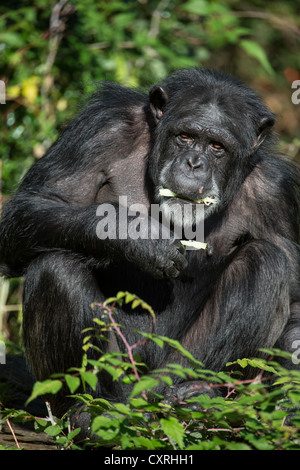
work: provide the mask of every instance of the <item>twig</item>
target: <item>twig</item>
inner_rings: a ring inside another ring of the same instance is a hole
[[[53,416],[51,406],[49,401],[45,401],[45,402],[47,409],[49,418],[52,425],[56,425],[56,423]]]
[[[74,8],[70,5],[68,5],[68,0],[60,0],[53,6],[50,21],[49,30],[50,34],[48,55],[45,62],[44,67],[44,73],[43,84],[41,90],[41,94],[44,100],[44,108],[46,109],[46,113],[49,112],[50,106],[48,98],[49,92],[53,83],[54,79],[51,70],[54,64],[58,50],[59,45],[63,36],[66,26],[67,16],[74,12]]]
[[[16,444],[19,449],[20,447],[20,446],[18,442],[17,438],[13,429],[8,418],[7,417],[6,421],[10,430],[12,434]]]
[[[239,432],[244,429],[246,428],[244,427],[238,427],[236,428],[231,429],[229,428],[212,428],[206,429],[206,431],[213,432],[217,432],[221,431],[230,432],[232,433]]]
[[[49,50],[45,65],[45,75],[49,74],[54,63],[57,54],[58,46],[62,38],[65,27],[65,21],[61,18],[62,12],[64,8],[67,4],[69,0],[59,0],[53,7],[50,20],[50,25],[49,29],[50,31]]]
[[[239,18],[250,18],[261,19],[266,20],[275,25],[281,30],[288,34],[292,34],[299,37],[300,35],[300,29],[293,23],[283,18],[281,18],[273,14],[267,12],[255,11],[246,11],[242,12],[232,12],[232,15]]]
[[[132,351],[132,347],[129,344],[116,323],[112,315],[112,311],[113,311],[115,305],[114,301],[111,308],[107,308],[107,312],[111,322],[118,335],[119,335],[125,345],[128,352],[129,358],[133,366],[134,374],[137,380],[140,381],[140,378],[136,367],[136,363],[133,357]]]
[[[150,25],[149,36],[155,38],[159,33],[159,26],[162,12],[166,9],[169,3],[169,0],[161,0],[158,5],[156,9],[153,11]]]
[[[20,311],[22,307],[22,304],[15,304],[11,305],[0,305],[0,311],[4,310],[5,311]]]

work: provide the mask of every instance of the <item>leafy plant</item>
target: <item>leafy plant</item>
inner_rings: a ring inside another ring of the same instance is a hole
[[[127,292],[121,292],[116,297],[109,299],[102,307],[107,316],[106,321],[97,319],[95,323],[97,333],[101,338],[110,328],[122,337],[127,349],[126,355],[119,352],[100,355],[98,360],[88,360],[87,353],[90,347],[94,348],[91,340],[96,332],[88,328],[84,343],[84,356],[81,368],[73,368],[66,373],[35,384],[29,401],[41,395],[57,393],[65,382],[71,394],[82,407],[81,411],[88,411],[92,418],[91,429],[92,435],[90,440],[78,441],[80,429],[72,427],[68,418],[58,419],[50,414],[50,419],[28,417],[28,413],[5,410],[2,414],[2,420],[33,420],[37,432],[44,432],[54,438],[57,446],[68,449],[93,448],[110,446],[115,449],[124,450],[142,449],[153,450],[283,450],[300,449],[300,371],[288,371],[275,361],[273,357],[289,357],[286,353],[275,350],[263,352],[271,356],[269,360],[258,358],[243,358],[228,364],[228,372],[216,372],[208,370],[176,341],[150,333],[141,333],[147,341],[154,341],[160,348],[167,344],[183,356],[188,365],[172,364],[148,374],[141,373],[143,364],[134,355],[134,347],[127,344],[120,325],[114,321],[114,307],[123,302],[131,302],[133,307],[141,304],[152,316],[153,310],[139,298]],[[175,376],[183,380],[201,380],[206,382],[210,388],[220,391],[222,395],[212,398],[206,395],[191,398],[175,406],[168,405],[155,389],[160,382],[171,387]],[[127,403],[113,403],[101,398],[93,398],[87,389],[96,390],[97,376],[104,370],[125,386],[132,385]],[[255,380],[244,380],[241,371],[247,367],[254,368],[257,373]],[[264,373],[272,374],[276,378],[274,386],[268,386],[264,379]],[[233,372],[238,365],[240,372]],[[83,391],[76,394],[81,386]]]

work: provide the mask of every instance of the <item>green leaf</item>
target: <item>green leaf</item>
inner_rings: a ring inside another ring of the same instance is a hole
[[[143,447],[146,449],[153,450],[162,448],[164,445],[162,442],[152,438],[140,437],[135,437],[134,440],[135,445],[139,447]]]
[[[134,309],[140,305],[141,303],[139,299],[135,299],[132,303],[132,309]]]
[[[275,374],[279,374],[278,373],[272,366],[268,365],[266,361],[262,359],[256,358],[252,359],[244,358],[243,359],[239,359],[235,361],[226,363],[226,366],[234,365],[237,364],[243,368],[249,366],[263,370],[265,370]]]
[[[274,450],[275,446],[269,443],[265,437],[260,437],[253,434],[249,434],[247,437],[250,443],[258,450]]]
[[[82,428],[76,428],[68,434],[68,438],[71,440],[72,440],[80,433],[81,429]]]
[[[131,411],[129,407],[122,403],[118,403],[114,405],[114,408],[121,413],[127,415],[129,415]]]
[[[247,367],[248,365],[248,360],[246,359],[241,359],[237,360],[237,363],[243,368]]]
[[[193,355],[182,346],[179,341],[162,336],[160,338],[162,339],[170,346],[181,353],[183,357],[190,359],[191,361],[196,363],[202,365],[202,363],[194,358]]]
[[[47,434],[54,437],[55,436],[56,436],[62,431],[60,427],[61,426],[56,425],[52,425],[48,427],[43,431]]]
[[[93,318],[93,320],[97,325],[101,326],[105,326],[107,325],[105,321],[101,320],[98,318]],[[84,332],[90,330],[94,331],[96,329],[94,328],[90,327],[92,328],[88,328],[84,330],[82,331]]]
[[[116,296],[116,299],[120,300],[121,299],[125,297],[126,296],[126,292],[120,291],[119,291]]]
[[[266,361],[259,359],[252,359],[248,361],[250,366],[260,368],[260,369],[268,371],[275,374],[278,374],[278,372],[272,367],[267,364]]]
[[[131,393],[130,397],[134,397],[134,396],[138,395],[144,391],[153,388],[159,384],[159,381],[151,377],[142,377],[142,379],[134,385],[133,389]]]
[[[170,417],[166,419],[162,418],[160,421],[160,423],[165,434],[170,438],[174,439],[180,448],[183,448],[184,428],[182,424],[175,418],[174,417]]]
[[[90,394],[77,394],[72,397],[76,398],[76,401],[79,401],[84,403],[88,405],[89,405],[93,398]]]
[[[295,406],[299,407],[300,405],[300,390],[292,390],[288,392],[288,396],[291,401]]]
[[[105,416],[101,415],[102,416],[96,416],[93,421],[92,424],[92,431],[99,434],[103,440],[110,440],[115,438],[118,434],[120,430],[119,428],[120,424],[120,421],[112,417]]]
[[[36,417],[35,422],[38,426],[44,427],[43,428],[47,426],[49,423],[47,419],[41,419],[37,418]]]
[[[97,385],[98,381],[97,375],[92,372],[86,371],[87,372],[82,372],[81,375],[82,380],[88,384],[93,390],[95,390]]]
[[[128,292],[127,291],[125,298],[125,302],[126,304],[131,302],[135,299],[135,295]]]
[[[31,396],[29,398],[26,402],[26,405],[39,396],[49,394],[54,394],[58,392],[62,387],[62,382],[59,380],[53,380],[49,379],[42,382],[37,381],[34,385]]]
[[[92,430],[96,432],[98,430],[101,428],[109,428],[113,426],[115,420],[111,417],[102,415],[95,417],[92,424]]]
[[[191,0],[183,3],[181,7],[182,9],[194,14],[201,16],[205,16],[209,14],[211,11],[211,9],[207,0]]]
[[[133,398],[131,401],[131,406],[134,408],[143,408],[147,406],[148,404],[148,403],[144,398],[140,398],[140,397],[138,398]]]
[[[257,43],[253,41],[249,40],[241,40],[239,44],[245,51],[248,55],[256,59],[270,75],[274,75],[274,71],[269,61],[265,52],[261,46]]]
[[[242,443],[230,443],[230,441],[227,445],[228,450],[252,450],[250,446],[246,444]]]
[[[73,376],[69,374],[66,374],[65,377],[66,382],[69,388],[71,393],[73,393],[77,390],[80,385],[80,381],[79,377]]]
[[[152,340],[155,343],[161,348],[163,348],[164,344],[164,343],[163,339],[152,334],[139,331],[140,334],[147,338]]]

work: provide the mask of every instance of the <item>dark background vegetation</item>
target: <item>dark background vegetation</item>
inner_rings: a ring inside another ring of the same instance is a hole
[[[35,160],[41,157],[55,140],[63,126],[79,109],[84,95],[96,81],[111,80],[127,86],[147,87],[163,78],[176,68],[202,66],[220,69],[237,76],[255,89],[278,117],[277,127],[280,149],[292,159],[300,162],[300,106],[292,103],[292,82],[300,79],[300,4],[298,0],[275,1],[251,0],[187,0],[122,0],[103,1],[99,0],[23,0],[0,1],[0,80],[4,81],[6,89],[6,103],[0,104],[1,123],[0,136],[1,207],[16,189],[20,179]],[[20,347],[19,339],[22,281],[16,278],[10,281],[0,280],[0,340],[5,340],[9,351],[14,351]]]
[[[0,78],[6,84],[6,104],[0,104],[1,122],[0,136],[1,206],[16,189],[20,179],[36,159],[40,158],[55,140],[63,126],[79,109],[84,95],[96,81],[111,80],[125,85],[145,88],[158,81],[177,68],[197,66],[213,67],[234,74],[258,91],[278,118],[276,129],[280,135],[280,147],[289,157],[300,161],[300,106],[292,103],[292,81],[300,79],[300,3],[296,0],[279,1],[214,0],[122,0],[103,1],[99,0],[33,0],[3,0],[0,6]],[[0,339],[15,341],[18,337],[21,311],[20,306],[21,285],[19,280],[0,282]]]

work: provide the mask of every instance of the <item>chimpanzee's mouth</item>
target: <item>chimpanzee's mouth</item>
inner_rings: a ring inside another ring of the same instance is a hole
[[[162,188],[159,189],[159,193],[161,196],[170,197],[175,197],[183,200],[190,203],[203,204],[207,205],[205,206],[210,206],[216,203],[218,201],[217,200],[216,196],[210,196],[195,200],[186,197],[179,194],[174,193],[174,192],[168,189]]]

